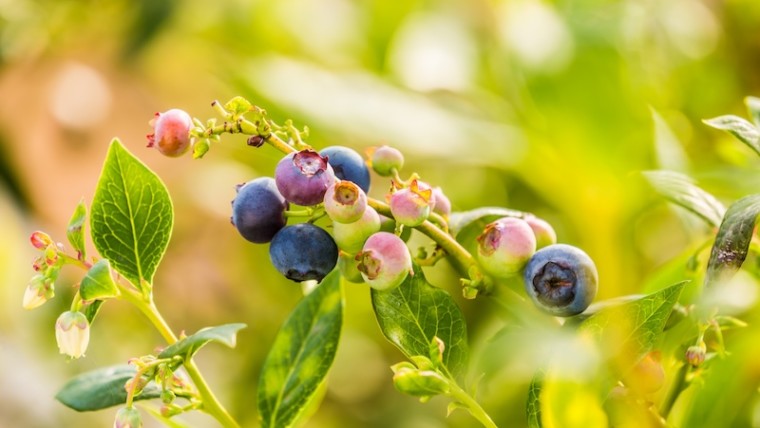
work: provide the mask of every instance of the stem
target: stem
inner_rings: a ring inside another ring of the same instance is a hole
[[[468,410],[484,427],[491,428],[498,428],[486,411],[481,407],[479,403],[475,400],[453,381],[450,381],[451,392],[448,395],[466,406]]]
[[[667,420],[668,415],[680,394],[685,388],[687,374],[689,369],[688,364],[683,364],[676,374],[674,381],[663,402],[660,409],[660,415]]]
[[[240,427],[237,423],[229,414],[216,397],[192,359],[187,359],[184,364],[187,373],[195,385],[202,400],[203,404],[201,409],[216,419],[225,427]],[[160,313],[151,297],[147,301],[143,299],[140,293],[131,289],[122,286],[122,296],[128,301],[137,307],[150,321],[169,345],[179,340]]]

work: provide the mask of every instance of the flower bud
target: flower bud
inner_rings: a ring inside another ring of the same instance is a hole
[[[114,422],[113,428],[135,428],[142,427],[142,423],[139,411],[132,407],[125,407],[118,410]]]
[[[36,249],[43,250],[50,246],[53,242],[50,236],[44,232],[38,231],[34,231],[30,237],[30,240],[32,244]]]
[[[35,275],[30,282],[27,287],[24,294],[22,306],[25,309],[30,310],[40,306],[53,297],[54,293],[53,289],[49,283],[48,284],[43,275]]]
[[[446,394],[450,392],[450,386],[448,382],[445,378],[435,371],[429,370],[419,370],[415,368],[405,367],[399,367],[395,372],[393,378],[394,385],[398,391],[414,396],[423,397],[428,397],[442,394]]]
[[[89,342],[89,324],[86,317],[83,313],[76,311],[68,311],[61,314],[56,322],[56,338],[60,353],[67,355],[73,358],[78,358],[83,357]]]
[[[327,188],[324,198],[324,207],[327,214],[333,221],[341,223],[351,223],[359,220],[362,216],[367,206],[367,197],[364,191],[356,184],[350,181],[344,180],[339,180]]]
[[[402,167],[404,163],[404,158],[402,153],[396,149],[385,145],[377,148],[371,148],[368,152],[371,166],[378,175],[386,177],[393,175],[393,171],[399,171]]]
[[[704,363],[706,356],[706,347],[703,341],[700,344],[691,346],[687,349],[685,356],[686,360],[691,366],[696,368],[700,366]]]

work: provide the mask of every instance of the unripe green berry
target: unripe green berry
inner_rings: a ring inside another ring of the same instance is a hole
[[[362,216],[358,221],[351,223],[345,223],[333,222],[333,236],[338,246],[338,248],[352,255],[358,253],[362,248],[367,238],[380,230],[380,217],[376,210],[369,206],[367,206]]]
[[[393,175],[394,171],[399,171],[403,167],[404,161],[403,154],[398,150],[384,144],[383,146],[375,148],[371,148],[368,152],[370,156],[370,164],[372,168],[378,175],[386,177]]]

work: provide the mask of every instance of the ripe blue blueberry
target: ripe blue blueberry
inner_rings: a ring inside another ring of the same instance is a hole
[[[326,158],[321,156],[313,150],[307,149],[301,151],[288,154],[277,165],[275,171],[275,181],[278,189],[285,199],[292,203],[304,206],[313,206],[322,202],[327,189],[336,179],[332,168],[328,163]]]
[[[289,208],[289,204],[279,192],[273,179],[269,177],[261,177],[250,181],[238,188],[238,192],[232,203],[232,214],[231,221],[241,235],[250,242],[257,243],[265,243],[270,241],[276,233],[286,225],[287,220],[283,212]]]
[[[310,223],[301,223],[296,225],[286,226],[277,233],[272,240],[269,251],[271,260],[276,269],[287,278],[298,282],[308,280],[314,280],[321,281],[336,265],[338,258],[338,248],[330,234],[323,229]]]
[[[369,191],[370,183],[370,178],[369,169],[361,155],[349,148],[341,146],[330,146],[318,152],[321,156],[327,157],[329,165],[333,168],[334,173],[337,178],[350,181],[358,185],[365,193]]]
[[[583,312],[589,305],[596,295],[598,284],[598,274],[595,265],[589,256],[583,251],[576,247],[564,244],[553,244],[538,250],[529,261],[524,271],[524,278],[526,291],[536,306],[543,311],[556,316],[571,316]]]

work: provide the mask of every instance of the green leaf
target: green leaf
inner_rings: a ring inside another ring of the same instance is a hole
[[[233,115],[233,117],[237,117],[249,111],[253,108],[252,104],[244,98],[240,96],[236,96],[230,100],[224,105],[224,109]]]
[[[724,206],[713,196],[696,185],[691,178],[683,174],[670,171],[659,170],[657,171],[644,171],[642,173],[656,191],[672,202],[684,208],[700,217],[706,222],[712,226],[718,226],[726,210]]]
[[[740,117],[732,115],[727,115],[705,120],[702,122],[714,128],[726,131],[733,135],[752,149],[758,154],[760,154],[760,130],[750,122]]]
[[[112,140],[95,193],[91,209],[91,227],[93,241],[97,250],[102,256],[110,261],[113,268],[137,287],[142,289],[143,281],[151,285],[153,276],[169,242],[173,223],[173,208],[168,192],[161,180],[155,174],[136,158],[117,140]]]
[[[745,98],[745,103],[752,118],[756,126],[760,128],[760,98],[749,96]]]
[[[747,255],[749,246],[757,219],[760,214],[760,193],[742,198],[730,206],[721,223],[709,258],[705,279],[705,286],[710,286],[727,279],[735,273],[742,265]]]
[[[290,427],[299,415],[306,409],[332,364],[340,337],[342,324],[344,299],[339,272],[335,270],[327,276],[317,288],[301,300],[278,333],[263,366],[258,389],[258,407],[263,427]]]
[[[540,371],[535,374],[530,383],[526,408],[526,414],[529,428],[541,428],[542,426],[541,418],[540,397],[541,387],[543,379],[543,371]]]
[[[579,329],[591,332],[597,338],[599,343],[608,349],[611,356],[625,355],[625,360],[634,362],[651,350],[656,341],[662,333],[669,316],[681,293],[686,282],[681,282],[654,293],[632,301],[626,301],[618,305],[604,307],[580,323]]]
[[[201,348],[210,342],[217,342],[225,345],[233,349],[236,344],[236,336],[238,331],[247,326],[242,323],[233,323],[212,327],[208,327],[198,330],[196,333],[186,337],[165,348],[158,356],[158,358],[170,358],[176,356],[181,356],[186,360],[192,357]]]
[[[82,310],[86,317],[89,323],[92,324],[104,301],[102,300],[95,300],[85,305]]]
[[[127,395],[124,387],[126,382],[134,377],[136,373],[136,367],[128,365],[119,365],[99,369],[79,375],[69,380],[57,394],[55,398],[63,404],[77,411],[94,411],[126,403]],[[133,400],[142,400],[160,397],[160,388],[150,381],[139,395],[135,396]]]
[[[113,280],[110,269],[110,265],[107,259],[101,259],[91,267],[82,280],[79,291],[81,298],[86,301],[116,297],[120,293]]]
[[[436,336],[444,342],[443,364],[455,377],[464,370],[468,357],[466,324],[462,312],[449,294],[445,291],[430,285],[426,280],[421,268],[414,265],[414,275],[409,276],[398,288],[386,291],[371,290],[372,301],[377,320],[383,333],[388,340],[395,345],[409,358],[421,355],[429,355],[431,343]]]
[[[83,200],[79,202],[69,222],[67,229],[67,237],[72,246],[80,255],[82,259],[86,259],[85,247],[84,228],[86,220],[86,207]]]

